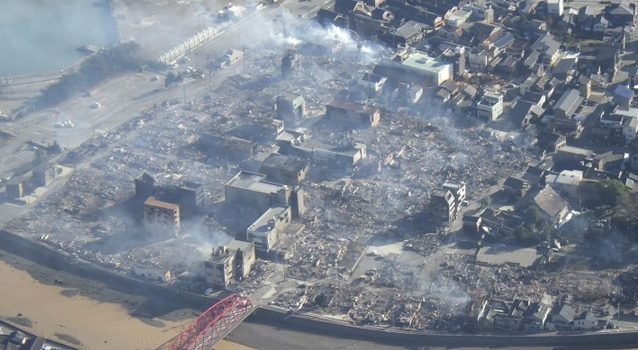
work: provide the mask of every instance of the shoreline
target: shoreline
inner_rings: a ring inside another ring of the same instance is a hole
[[[518,335],[428,333],[424,332],[394,329],[383,329],[367,326],[355,326],[348,323],[309,314],[289,314],[286,310],[262,305],[247,318],[246,322],[263,323],[309,333],[325,334],[333,337],[375,341],[386,344],[409,346],[424,344],[459,347],[464,346],[563,346],[594,345],[606,347],[624,347],[638,344],[638,332],[577,333]],[[178,290],[122,275],[113,271],[108,271],[94,264],[76,259],[59,251],[4,230],[0,230],[0,249],[25,259],[31,263],[67,273],[99,283],[103,283],[115,291],[141,296],[150,296],[171,300],[183,307],[202,310],[214,303],[217,299]]]

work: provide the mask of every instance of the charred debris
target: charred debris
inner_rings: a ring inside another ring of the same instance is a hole
[[[312,23],[289,23],[286,45],[265,45],[256,52],[230,51],[222,70],[237,70],[216,87],[199,96],[165,102],[59,156],[59,164],[74,171],[25,215],[7,224],[10,230],[113,270],[195,293],[222,294],[230,291],[251,295],[257,302],[293,312],[308,312],[357,324],[455,332],[538,332],[548,330],[596,330],[619,326],[618,317],[636,317],[636,237],[623,232],[621,222],[635,225],[635,211],[620,218],[609,209],[635,196],[638,166],[638,107],[634,101],[636,82],[635,5],[629,3],[595,4],[586,12],[559,1],[336,1],[334,7],[321,9]],[[321,41],[296,37],[295,24],[325,33]],[[21,176],[6,183],[8,196],[22,197]]]

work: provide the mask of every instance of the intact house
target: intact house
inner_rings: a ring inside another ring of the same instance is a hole
[[[545,221],[555,226],[561,226],[566,220],[570,211],[568,202],[550,186],[546,186],[533,196],[530,205],[535,206],[542,214]]]
[[[583,98],[578,90],[574,89],[571,89],[564,92],[559,99],[553,106],[553,112],[555,116],[565,118],[571,118],[583,102]]]
[[[499,93],[491,91],[485,91],[481,99],[477,102],[476,107],[477,114],[481,119],[485,119],[490,121],[496,120],[503,112],[503,95]]]

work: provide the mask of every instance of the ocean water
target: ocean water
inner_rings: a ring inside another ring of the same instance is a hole
[[[63,69],[82,58],[83,54],[75,49],[84,45],[95,45],[99,47],[111,44],[117,41],[117,31],[108,6],[109,0],[0,0],[0,76],[11,75],[24,75],[44,73]]]

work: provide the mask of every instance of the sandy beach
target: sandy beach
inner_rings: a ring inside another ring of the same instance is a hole
[[[158,319],[142,320],[130,316],[129,311],[120,304],[99,302],[77,294],[77,290],[55,285],[46,285],[35,280],[26,272],[15,268],[0,260],[0,277],[4,288],[0,288],[0,318],[19,325],[30,332],[85,349],[154,349],[176,335],[191,319],[177,322]],[[218,345],[217,350],[245,350],[249,348],[226,341]]]

